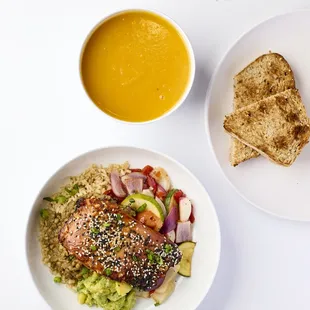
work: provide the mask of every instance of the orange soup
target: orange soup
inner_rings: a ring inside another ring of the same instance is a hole
[[[181,35],[171,23],[158,15],[144,11],[128,11],[112,17],[97,27],[86,42],[81,59],[81,75],[84,86],[89,96],[96,105],[102,110],[113,117],[130,122],[144,122],[160,117],[174,107],[182,96],[189,82],[191,65],[189,53]]]

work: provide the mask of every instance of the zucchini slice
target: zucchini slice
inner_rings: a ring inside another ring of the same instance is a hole
[[[182,253],[182,258],[180,264],[180,268],[178,272],[181,275],[185,277],[190,277],[191,275],[191,270],[192,258],[196,244],[197,243],[189,241],[187,242],[183,242],[183,243],[179,245],[179,248]]]

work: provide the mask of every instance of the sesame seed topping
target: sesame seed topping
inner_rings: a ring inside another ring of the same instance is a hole
[[[119,281],[124,281],[138,288],[145,290],[150,290],[155,286],[159,278],[164,277],[168,269],[178,263],[181,258],[181,254],[176,245],[172,243],[162,236],[140,223],[138,223],[128,216],[115,205],[109,203],[105,204],[100,200],[96,198],[90,198],[86,207],[82,206],[75,212],[75,223],[72,227],[68,220],[69,228],[77,227],[74,229],[70,229],[70,234],[74,238],[75,252],[76,256],[82,260],[84,265],[89,268],[105,275]]]

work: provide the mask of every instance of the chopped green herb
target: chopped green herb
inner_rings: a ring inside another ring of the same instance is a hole
[[[171,244],[165,244],[164,249],[166,253],[170,253],[172,250],[172,248]]]
[[[146,202],[145,204],[144,202],[136,211],[139,213],[145,211],[145,210],[147,206]]]
[[[98,248],[94,245],[90,245],[92,246],[90,247],[92,251],[96,251],[97,249]]]
[[[78,191],[77,191],[73,189],[71,192],[72,197],[73,196],[76,195]]]
[[[42,209],[41,208],[40,213],[41,218],[46,219],[48,218],[49,214],[48,210],[46,209]]]
[[[121,215],[119,214],[118,213],[116,217],[117,221],[120,221],[121,219]]]
[[[129,200],[130,203],[135,203],[135,199],[131,198]]]
[[[79,191],[79,187],[78,184],[75,184],[72,189],[71,192],[72,195],[74,195]]]
[[[114,249],[116,253],[117,252],[118,252],[122,249],[119,247],[117,247]]]
[[[68,198],[62,195],[58,195],[60,196],[55,197],[55,201],[58,203],[62,204],[66,202],[67,202]]]
[[[160,303],[158,302],[157,301],[154,305],[155,307],[160,306]]]
[[[62,281],[61,277],[54,277],[54,282],[57,283],[61,283]]]
[[[134,261],[138,261],[138,257],[135,255],[132,256],[132,257]]]
[[[97,234],[101,231],[100,230],[94,227],[92,227],[91,230],[92,233]]]
[[[156,264],[161,265],[163,264],[163,260],[161,256],[156,254],[152,251],[148,249],[146,251],[148,260],[152,263],[158,263]]]
[[[161,256],[159,255],[155,255],[155,257],[157,264],[161,266],[163,264],[163,260]]]
[[[73,255],[69,255],[71,256],[68,256],[69,261],[72,261],[75,257]]]
[[[71,190],[70,190],[66,187],[65,186],[65,191],[71,195]]]
[[[53,202],[55,200],[50,197],[45,197],[42,199],[49,202]]]
[[[105,269],[105,273],[107,276],[111,275],[112,272],[110,268],[106,268],[108,269]]]
[[[105,222],[103,225],[104,227],[108,227],[111,226],[111,223],[109,223]]]
[[[83,268],[81,270],[81,275],[83,275],[88,274],[89,270],[89,269],[83,266]]]
[[[148,250],[146,250],[148,260],[152,263],[153,263],[154,259],[154,253],[152,251]]]
[[[66,187],[65,186],[65,191],[71,195],[69,196],[74,196],[79,191],[79,187],[76,183],[72,188],[71,190]]]

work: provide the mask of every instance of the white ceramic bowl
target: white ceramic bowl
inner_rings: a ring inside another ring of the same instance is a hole
[[[194,81],[196,65],[195,67],[195,59],[193,49],[191,44],[188,38],[185,33],[177,23],[172,19],[166,15],[160,12],[154,10],[140,9],[127,9],[125,10],[118,11],[107,16],[97,24],[94,27],[90,32],[86,38],[82,47],[80,55],[80,76],[81,82],[86,93],[89,99],[96,107],[98,109],[106,115],[111,118],[123,123],[136,124],[142,124],[151,123],[157,120],[159,120],[169,115],[180,107],[186,99],[192,87]],[[88,94],[84,85],[82,76],[81,71],[81,66],[83,54],[86,46],[89,40],[95,31],[104,23],[108,20],[118,15],[132,11],[136,11],[147,12],[152,13],[159,16],[164,19],[172,25],[178,32],[182,38],[186,47],[187,48],[190,60],[190,74],[188,82],[182,96],[175,104],[172,108],[162,115],[154,119],[148,121],[138,122],[133,122],[129,121],[121,120],[107,113],[99,108],[93,101]]]
[[[43,198],[58,190],[60,186],[65,184],[68,176],[77,175],[94,163],[106,166],[112,163],[122,163],[127,161],[135,168],[142,167],[148,164],[155,166],[160,166],[166,169],[172,181],[174,187],[182,189],[193,202],[196,220],[193,226],[193,240],[197,242],[193,258],[192,269],[192,274],[191,278],[178,277],[175,291],[165,303],[158,308],[162,310],[181,309],[192,310],[196,309],[207,293],[212,283],[217,270],[220,256],[220,229],[216,213],[212,203],[205,189],[189,170],[174,160],[162,154],[148,150],[131,147],[110,147],[96,150],[79,156],[63,166],[49,179],[40,191],[35,201],[29,218],[26,237],[26,250],[28,263],[34,282],[40,293],[52,309],[69,309],[83,310],[88,308],[78,304],[76,294],[63,285],[55,284],[52,275],[47,267],[41,262],[41,248],[38,240],[39,232],[39,213]],[[139,299],[134,309],[139,310],[155,309],[154,302],[150,299]]]

